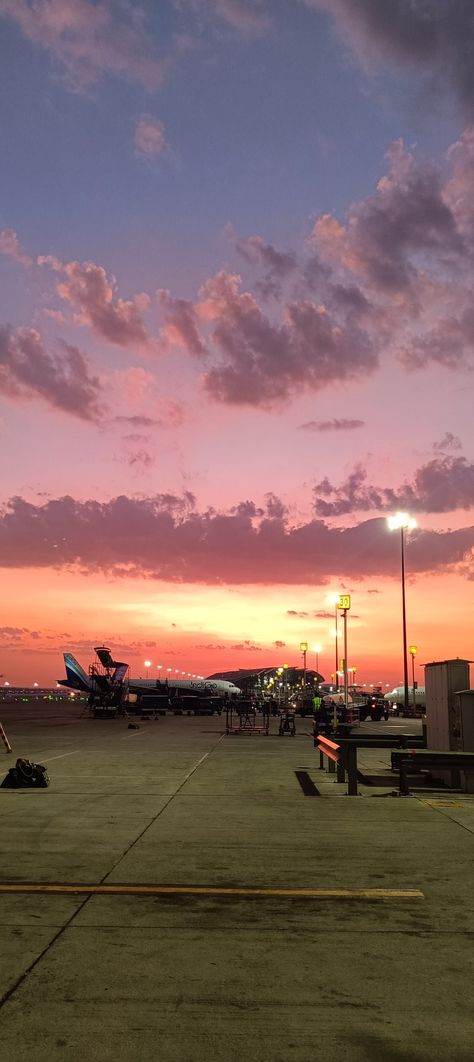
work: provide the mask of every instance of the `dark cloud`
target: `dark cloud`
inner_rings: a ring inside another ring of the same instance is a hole
[[[286,646],[286,644],[285,642],[280,640],[276,640],[273,644],[275,647],[276,648],[282,648]]]
[[[252,518],[264,515],[263,514],[263,510],[260,508],[252,501],[247,500],[239,503],[235,506],[232,507],[230,511],[232,515],[242,516]]]
[[[116,577],[130,575],[176,582],[215,584],[322,584],[337,575],[339,579],[399,575],[399,555],[383,518],[370,519],[349,528],[331,528],[318,518],[296,527],[264,516],[257,523],[246,515],[196,511],[191,495],[176,496],[163,494],[153,497],[117,497],[107,502],[77,501],[68,496],[36,506],[19,497],[11,499],[0,514],[0,563],[5,567],[78,567],[82,572],[104,571]],[[407,571],[417,573],[444,570],[469,559],[474,545],[474,528],[468,527],[455,531],[441,532],[418,530],[407,536]]]
[[[132,451],[128,453],[125,459],[126,463],[132,468],[139,469],[142,471],[148,470],[155,462],[155,456],[149,451],[142,447],[141,449]]]
[[[220,365],[209,370],[204,381],[209,393],[218,400],[232,404],[271,406],[282,401],[297,389],[320,390],[332,383],[367,377],[376,369],[378,360],[372,343],[367,334],[353,320],[350,325],[334,319],[324,307],[307,301],[290,303],[284,307],[284,323],[276,324],[265,315],[253,296],[239,291],[239,278],[225,273],[220,273],[205,284],[198,310],[204,319],[213,322],[212,339],[213,347],[222,360]]]
[[[468,510],[474,506],[474,462],[469,462],[464,457],[447,455],[435,458],[416,469],[411,483],[405,483],[397,489],[374,487],[367,482],[367,470],[361,465],[356,466],[341,486],[335,487],[326,478],[314,487],[315,500],[313,509],[318,516],[333,517],[356,512],[406,510],[417,512],[435,513],[452,512],[459,509]]]
[[[51,406],[89,421],[98,420],[101,412],[100,404],[102,389],[98,378],[91,375],[87,358],[77,347],[61,342],[58,353],[52,354],[46,351],[40,333],[34,328],[19,328],[15,330],[0,325],[0,393],[15,400],[39,398]]]
[[[265,495],[266,509],[268,515],[271,519],[282,520],[288,512],[287,508],[280,498],[270,492]]]
[[[294,273],[297,267],[297,255],[292,251],[281,251],[257,235],[244,238],[236,238],[235,243],[236,249],[248,264],[262,267],[265,275],[256,283],[256,291],[264,298],[272,297],[277,298],[281,297],[283,283]]]
[[[0,638],[4,639],[5,638],[17,639],[18,640],[22,639],[28,632],[26,628],[21,628],[9,626],[2,626],[0,629]]]
[[[299,618],[305,618],[309,615],[308,613],[304,611],[288,610],[287,615],[292,617]]]
[[[453,450],[457,451],[462,449],[462,444],[459,438],[451,432],[446,432],[444,436],[438,441],[434,443],[434,449],[440,452],[444,452],[448,450]]]
[[[252,644],[248,639],[246,641],[229,646],[230,650],[239,651],[254,651],[261,652],[263,647],[256,645]]]
[[[164,345],[176,343],[184,347],[191,354],[201,357],[205,356],[207,352],[199,333],[199,321],[193,303],[185,299],[172,297],[169,291],[163,289],[158,291],[158,301],[164,312],[166,324],[161,334],[161,339]]]
[[[355,49],[364,62],[378,62],[381,66],[388,62],[412,67],[418,74],[426,74],[430,82],[443,88],[450,87],[468,114],[474,114],[474,65],[472,59],[472,44],[474,37],[474,10],[471,0],[394,0],[384,3],[379,0],[306,0],[307,6],[327,9],[334,17],[344,37]]]
[[[228,646],[223,644],[208,643],[202,644],[204,643],[199,643],[194,647],[198,649],[211,650],[227,650]]]
[[[160,419],[151,418],[147,416],[137,415],[127,416],[121,415],[113,418],[116,423],[127,424],[134,427],[141,427],[145,428],[156,427],[163,425]]]
[[[454,371],[472,366],[474,346],[474,311],[471,304],[474,279],[474,129],[467,129],[447,153],[446,165],[420,159],[399,141],[389,148],[387,171],[379,178],[373,192],[350,208],[343,222],[328,213],[317,218],[309,242],[298,257],[293,251],[281,251],[255,234],[242,240],[229,233],[240,255],[257,270],[252,292],[244,290],[240,276],[222,270],[204,283],[195,302],[172,298],[169,292],[159,293],[166,320],[160,337],[163,345],[178,344],[209,365],[203,379],[205,391],[221,403],[272,408],[305,391],[317,393],[332,386],[370,377],[385,357],[396,357],[410,372],[435,364]],[[352,429],[362,424],[335,418],[331,421],[310,421],[301,428],[316,431]],[[269,292],[277,296],[277,303],[265,311],[259,298]]]
[[[298,426],[298,430],[305,430],[313,432],[342,431],[347,430],[353,430],[364,426],[365,422],[357,419],[333,418],[332,420],[326,421],[310,421]]]
[[[321,610],[314,613],[314,617],[324,619],[330,619],[328,620],[334,619],[334,612],[327,610]]]
[[[402,142],[396,142],[389,150],[390,172],[378,182],[376,192],[350,209],[347,226],[343,228],[329,215],[323,215],[316,221],[315,234],[332,258],[366,279],[378,291],[387,295],[410,292],[419,278],[419,263],[414,259],[424,255],[447,263],[449,256],[456,259],[464,252],[464,243],[453,212],[443,196],[444,188],[442,175],[436,167],[423,161],[418,161],[404,149]]]

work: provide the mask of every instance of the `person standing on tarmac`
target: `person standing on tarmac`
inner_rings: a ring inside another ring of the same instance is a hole
[[[321,697],[318,692],[312,697],[313,713],[315,717],[316,717],[320,710],[322,701]]]

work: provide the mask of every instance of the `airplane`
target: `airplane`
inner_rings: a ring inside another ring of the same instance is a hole
[[[167,678],[163,680],[157,679],[138,679],[126,678],[129,667],[127,663],[116,661],[112,658],[110,649],[104,646],[94,648],[100,664],[94,663],[89,667],[89,675],[70,652],[64,652],[63,656],[67,677],[56,680],[59,684],[73,691],[88,692],[90,703],[122,704],[131,694],[134,700],[137,695],[150,694],[160,695],[186,693],[205,697],[220,696],[235,697],[241,694],[240,688],[227,680],[205,679],[189,679]]]
[[[392,706],[404,707],[404,701],[405,689],[402,685],[394,688],[391,692],[385,694],[384,700],[388,701]],[[415,705],[426,708],[426,698],[425,687],[419,686],[415,688]],[[413,686],[409,685],[408,689],[410,706],[413,702]]]

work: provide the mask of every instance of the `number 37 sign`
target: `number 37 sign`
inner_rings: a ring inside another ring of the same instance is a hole
[[[339,600],[337,606],[340,609],[345,610],[350,609],[351,605],[351,599],[350,595],[340,595]]]

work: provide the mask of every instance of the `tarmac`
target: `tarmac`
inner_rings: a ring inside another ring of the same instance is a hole
[[[44,790],[1,790],[0,898],[0,1062],[310,1062],[471,1062],[474,1058],[474,795],[417,789],[411,797],[390,796],[391,788],[361,786],[359,797],[346,797],[346,787],[320,770],[307,719],[298,719],[296,737],[277,737],[277,719],[271,719],[270,735],[224,735],[224,717],[164,717],[129,731],[127,719],[97,720],[82,716],[79,705],[1,705],[0,717],[13,747],[13,756],[1,750],[0,779],[19,755],[47,765],[51,786]],[[389,750],[360,750],[359,766],[375,775],[389,774]],[[420,724],[401,720],[380,725],[381,732],[414,732]],[[320,795],[306,795],[298,777],[310,778]],[[21,892],[28,885],[41,891]]]

